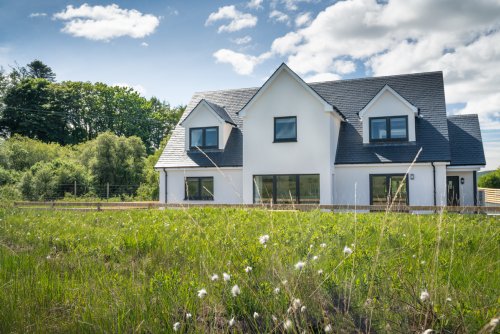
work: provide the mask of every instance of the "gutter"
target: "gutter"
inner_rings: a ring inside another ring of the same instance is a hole
[[[434,197],[433,195],[434,199],[434,206],[436,206],[436,172],[434,162],[431,162],[431,164],[433,168],[433,191]]]

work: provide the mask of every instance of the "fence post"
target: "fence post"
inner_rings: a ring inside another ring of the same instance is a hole
[[[109,182],[107,184],[106,193],[107,197],[106,195],[107,201],[109,198]]]
[[[75,179],[74,184],[74,195],[76,198],[77,194],[77,183]]]

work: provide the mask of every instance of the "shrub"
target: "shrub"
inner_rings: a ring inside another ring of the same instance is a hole
[[[500,189],[500,168],[496,170],[484,175],[480,177],[478,183],[479,187]]]

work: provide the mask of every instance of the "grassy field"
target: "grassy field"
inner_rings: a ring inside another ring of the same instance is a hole
[[[0,333],[51,332],[215,332],[316,332],[353,333],[357,332],[420,333],[430,328],[439,333],[475,333],[500,314],[500,222],[498,218],[479,215],[337,214],[318,212],[277,212],[257,210],[203,208],[184,210],[145,210],[110,212],[71,212],[0,209]],[[224,272],[230,276],[226,282]]]

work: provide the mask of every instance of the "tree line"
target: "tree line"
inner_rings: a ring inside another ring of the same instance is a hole
[[[0,68],[0,136],[7,138],[15,134],[49,143],[57,143],[63,145],[73,145],[94,139],[101,133],[109,131],[119,136],[138,136],[149,154],[159,147],[162,138],[170,134],[185,109],[185,106],[172,107],[167,103],[154,97],[147,99],[130,87],[109,86],[103,83],[96,83],[73,81],[56,82],[56,75],[50,67],[37,59],[23,67],[19,66],[12,67],[10,73]]]

